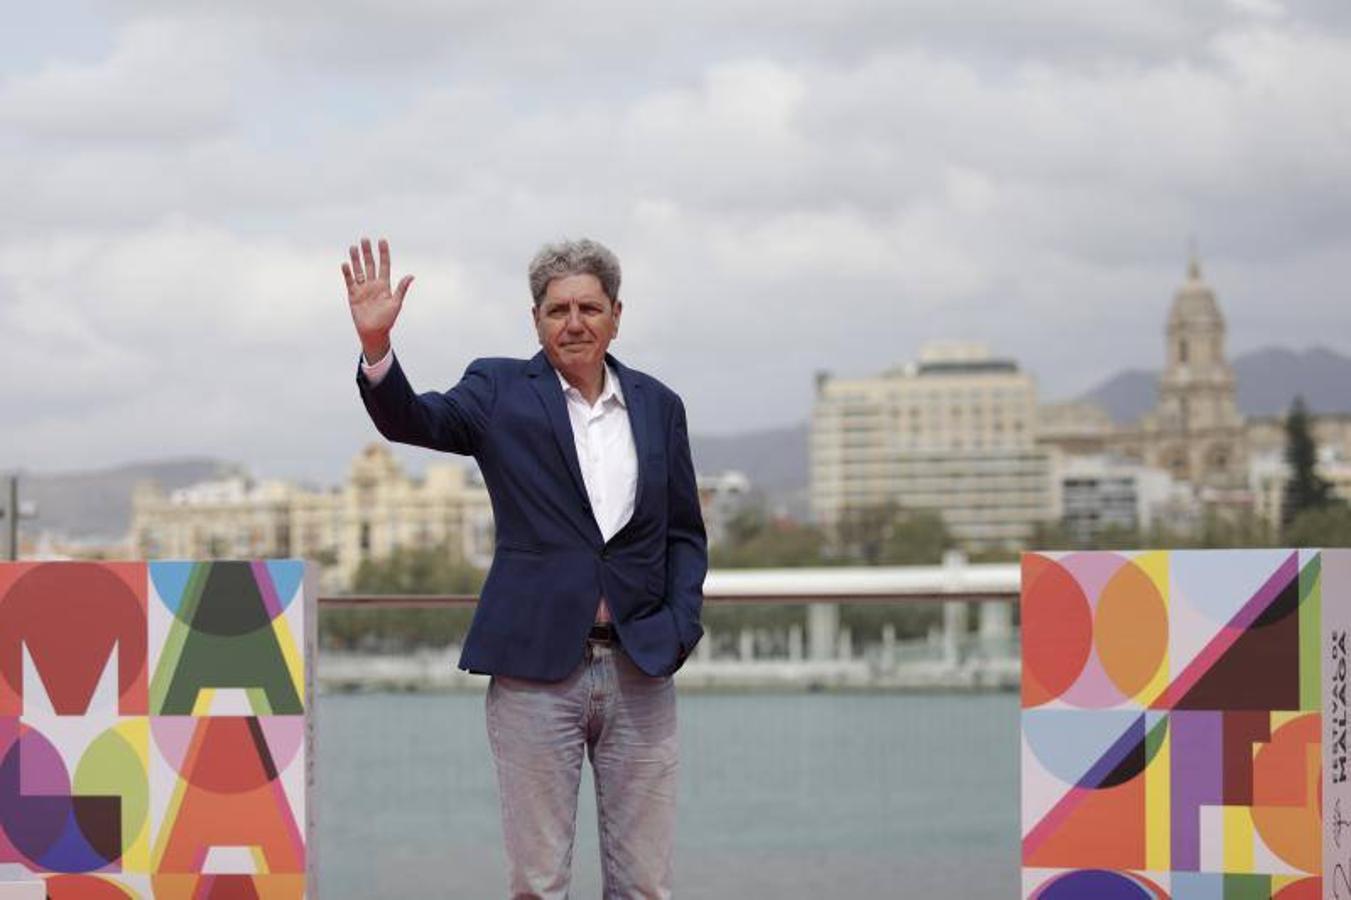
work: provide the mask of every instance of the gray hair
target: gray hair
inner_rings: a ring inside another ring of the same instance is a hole
[[[544,298],[549,284],[554,279],[572,275],[591,274],[600,281],[603,290],[612,303],[618,300],[621,280],[621,266],[615,254],[599,242],[584,238],[579,240],[566,240],[544,245],[536,254],[528,267],[529,282],[534,304],[538,307]]]

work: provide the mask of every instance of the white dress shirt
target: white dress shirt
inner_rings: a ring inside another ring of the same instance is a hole
[[[637,457],[627,409],[621,386],[608,364],[604,370],[604,384],[595,404],[588,404],[579,390],[558,374],[566,402],[579,464],[595,520],[605,541],[609,541],[630,519],[634,511],[637,479]]]
[[[578,461],[594,518],[604,541],[609,541],[631,518],[635,509],[637,478],[637,456],[627,408],[620,384],[611,367],[605,365],[602,391],[595,404],[588,404],[581,392],[556,371],[564,395]],[[368,381],[374,386],[382,380],[392,364],[392,350],[377,362],[369,365],[362,358],[362,367]],[[609,621],[609,610],[602,597],[597,617],[598,621]]]

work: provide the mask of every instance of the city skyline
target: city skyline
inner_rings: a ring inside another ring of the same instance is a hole
[[[94,475],[145,466],[213,464],[251,479],[266,480],[280,477],[315,489],[340,483],[347,475],[353,458],[371,444],[385,444],[403,466],[416,476],[425,466],[447,461],[445,456],[419,448],[387,443],[374,432],[349,450],[349,455],[330,470],[309,469],[297,472],[268,470],[246,456],[228,458],[206,452],[107,460],[82,468],[65,469],[37,466],[15,468],[15,473],[44,477],[62,477]],[[1101,376],[1095,384],[1065,397],[1051,398],[1038,394],[1041,407],[1087,404],[1097,407],[1117,428],[1137,423],[1157,399],[1157,379],[1163,369],[1135,365]],[[712,456],[720,459],[739,442],[763,443],[769,436],[798,431],[803,433],[804,449],[811,418],[809,409],[801,420],[720,433],[692,431],[691,436],[697,451],[701,445],[717,444]],[[1254,348],[1246,365],[1250,375],[1256,366],[1270,363],[1273,354],[1287,355],[1298,371],[1300,361],[1317,355],[1320,363],[1351,367],[1351,358],[1320,344],[1312,344],[1302,354],[1283,347],[1269,346]],[[1278,410],[1247,410],[1243,414],[1250,419],[1281,419],[1285,405]],[[1349,414],[1339,406],[1327,407],[1315,404],[1310,412],[1339,419]],[[1272,385],[1264,385],[1260,397],[1249,398],[1261,408],[1271,404]],[[1142,413],[1113,415],[1113,408],[1141,405]],[[1012,360],[1038,383],[1035,368],[1020,360]],[[709,474],[725,471],[728,466],[715,463],[700,470]],[[898,360],[883,370],[915,365],[915,360]],[[1095,396],[1102,388],[1112,391],[1110,403]],[[1148,377],[1152,382],[1146,391],[1137,380],[1138,376]],[[472,470],[474,466],[472,459],[451,457]],[[1330,385],[1318,381],[1314,389],[1325,394]],[[930,342],[935,346],[954,342],[947,338]],[[835,377],[845,370],[818,370]],[[1239,377],[1240,401],[1244,392],[1245,379]],[[879,374],[874,372],[849,376],[865,378]],[[999,348],[976,342],[995,352]],[[1304,393],[1296,387],[1290,397]],[[1236,361],[1242,366],[1244,353]]]
[[[279,10],[248,4],[201,13],[151,1],[109,10],[73,1],[19,11],[17,50],[0,63],[0,123],[10,163],[0,175],[13,212],[0,227],[0,319],[21,388],[6,392],[0,468],[67,472],[138,459],[205,456],[242,461],[264,474],[333,480],[371,433],[351,382],[357,354],[337,272],[348,242],[364,232],[391,238],[396,272],[418,275],[395,342],[418,388],[445,389],[474,356],[532,353],[523,267],[537,244],[561,234],[591,234],[611,244],[625,263],[625,322],[615,353],[682,391],[694,434],[716,435],[806,421],[815,370],[864,375],[916,357],[924,340],[947,336],[983,340],[1036,375],[1042,400],[1077,396],[1114,371],[1162,364],[1160,328],[1195,237],[1206,276],[1227,315],[1230,357],[1264,345],[1351,351],[1351,315],[1336,295],[1351,273],[1351,205],[1342,171],[1350,100],[1326,89],[1351,74],[1351,15],[1337,4],[1238,0],[1187,5],[1150,2],[1089,14],[1068,3],[944,5],[854,2],[834,11],[766,11],[753,3],[693,4],[655,30],[637,10],[602,3],[560,22],[490,8],[353,5],[336,14],[310,3]]]

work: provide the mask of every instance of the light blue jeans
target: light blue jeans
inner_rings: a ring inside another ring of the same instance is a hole
[[[498,775],[506,853],[510,871],[511,900],[566,900],[570,882],[578,791],[584,754],[590,757],[595,781],[604,899],[609,900],[657,900],[671,896],[678,756],[675,691],[671,677],[653,678],[640,671],[617,646],[591,642],[580,666],[563,682],[546,683],[494,675],[486,699],[487,729]]]

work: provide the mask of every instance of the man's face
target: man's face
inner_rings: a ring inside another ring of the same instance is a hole
[[[539,341],[552,365],[561,373],[587,377],[599,370],[610,342],[617,335],[623,303],[612,302],[604,292],[599,279],[590,273],[559,277],[548,283],[543,301],[532,312]]]

